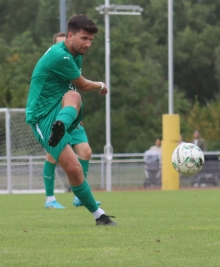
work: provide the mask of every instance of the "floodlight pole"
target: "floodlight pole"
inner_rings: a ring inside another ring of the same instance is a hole
[[[108,93],[106,96],[106,144],[104,148],[104,151],[106,163],[106,191],[111,191],[112,187],[112,160],[113,148],[111,144],[111,103],[110,99],[111,95],[110,80],[110,15],[140,15],[143,10],[140,6],[134,5],[110,5],[109,0],[105,0],[105,5],[101,5],[95,9],[105,16],[105,21],[105,82],[108,89]]]
[[[174,112],[174,103],[173,98],[174,100],[173,91],[173,79],[174,81],[173,74],[173,0],[168,0],[168,71],[169,95],[169,114],[173,114]]]
[[[60,32],[66,32],[66,0],[60,0]]]

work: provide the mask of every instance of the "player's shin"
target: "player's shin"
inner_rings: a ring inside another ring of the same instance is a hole
[[[62,108],[59,112],[56,117],[56,121],[62,121],[64,123],[66,131],[69,127],[70,127],[73,122],[74,122],[78,115],[78,111],[74,107],[70,106],[65,106],[67,107]]]
[[[73,192],[90,212],[92,212],[92,213],[98,210],[98,205],[97,205],[92,193],[90,187],[85,179],[84,182],[78,186],[71,186],[71,188]]]
[[[54,196],[54,184],[55,174],[54,176],[56,164],[50,163],[49,161],[45,161],[43,171],[43,177],[45,186],[46,194],[47,198],[49,196]]]
[[[78,159],[82,167],[84,176],[86,180],[87,176],[89,167],[89,160],[83,160],[79,158]]]

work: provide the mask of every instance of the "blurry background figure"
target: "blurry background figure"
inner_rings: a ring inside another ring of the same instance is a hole
[[[150,150],[145,151],[144,155],[145,169],[145,173],[144,188],[146,188],[152,185],[161,185],[161,141],[158,137],[155,141],[155,145],[152,146],[148,149]]]
[[[193,143],[199,147],[202,151],[206,150],[206,145],[204,139],[203,140],[200,136],[200,134],[198,130],[195,130],[193,135],[194,139],[192,140],[192,144]]]
[[[159,155],[161,155],[161,142],[160,138],[157,138],[155,141],[155,145],[151,146],[149,150],[151,151],[155,151],[158,152]]]
[[[54,35],[53,40],[53,44],[55,44],[65,40],[66,38],[66,33],[64,32],[58,32],[58,33]]]
[[[209,184],[212,184],[213,186],[217,186],[218,182],[217,182],[216,169],[215,171],[216,165],[216,160],[218,160],[217,156],[215,155],[204,155],[205,161],[205,162],[201,171],[193,177],[192,185],[195,187],[199,187],[198,186],[202,187],[206,187],[208,183]],[[192,144],[193,143],[199,147],[202,151],[205,151],[206,149],[206,144],[204,140],[200,136],[200,132],[197,130],[195,130],[193,135],[194,139],[192,140]]]

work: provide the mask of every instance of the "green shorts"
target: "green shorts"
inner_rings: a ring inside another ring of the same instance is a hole
[[[82,143],[86,142],[87,144],[88,142],[88,140],[84,127],[79,124],[78,124],[77,128],[73,130],[70,134],[72,138],[70,142],[71,147],[72,146]]]
[[[66,131],[64,135],[56,147],[52,147],[48,145],[48,140],[50,136],[51,132],[51,127],[53,123],[56,119],[57,114],[58,114],[62,107],[62,103],[59,104],[59,105],[54,108],[51,112],[44,117],[39,120],[37,124],[31,124],[32,129],[34,133],[35,137],[38,141],[51,156],[57,161],[61,153],[66,146],[68,144],[72,144],[71,142],[74,130],[82,119],[82,113],[83,105],[82,103],[81,108],[79,114],[77,118],[73,123],[70,128]]]

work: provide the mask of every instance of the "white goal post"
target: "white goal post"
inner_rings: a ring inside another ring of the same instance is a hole
[[[25,123],[25,109],[18,108],[14,109],[4,108],[0,108],[0,194],[13,193],[45,193],[42,175],[43,167],[45,159],[45,152],[41,145],[37,141],[34,136],[31,127]],[[144,166],[143,153],[137,153],[135,154],[113,154],[112,165],[112,186],[117,188],[122,187],[139,187],[143,185],[144,177]],[[88,177],[88,181],[92,189],[105,190],[106,188],[106,163],[104,154],[93,154],[91,159]],[[58,166],[56,169],[55,192],[66,192],[69,188],[68,180],[62,169]]]
[[[15,109],[1,108],[0,111],[0,193],[31,193],[44,192],[42,173],[45,157],[45,153],[43,148],[35,139],[30,126],[25,123],[25,109]],[[57,169],[56,192],[65,192],[65,183],[68,182],[64,179],[60,179],[59,174]]]

